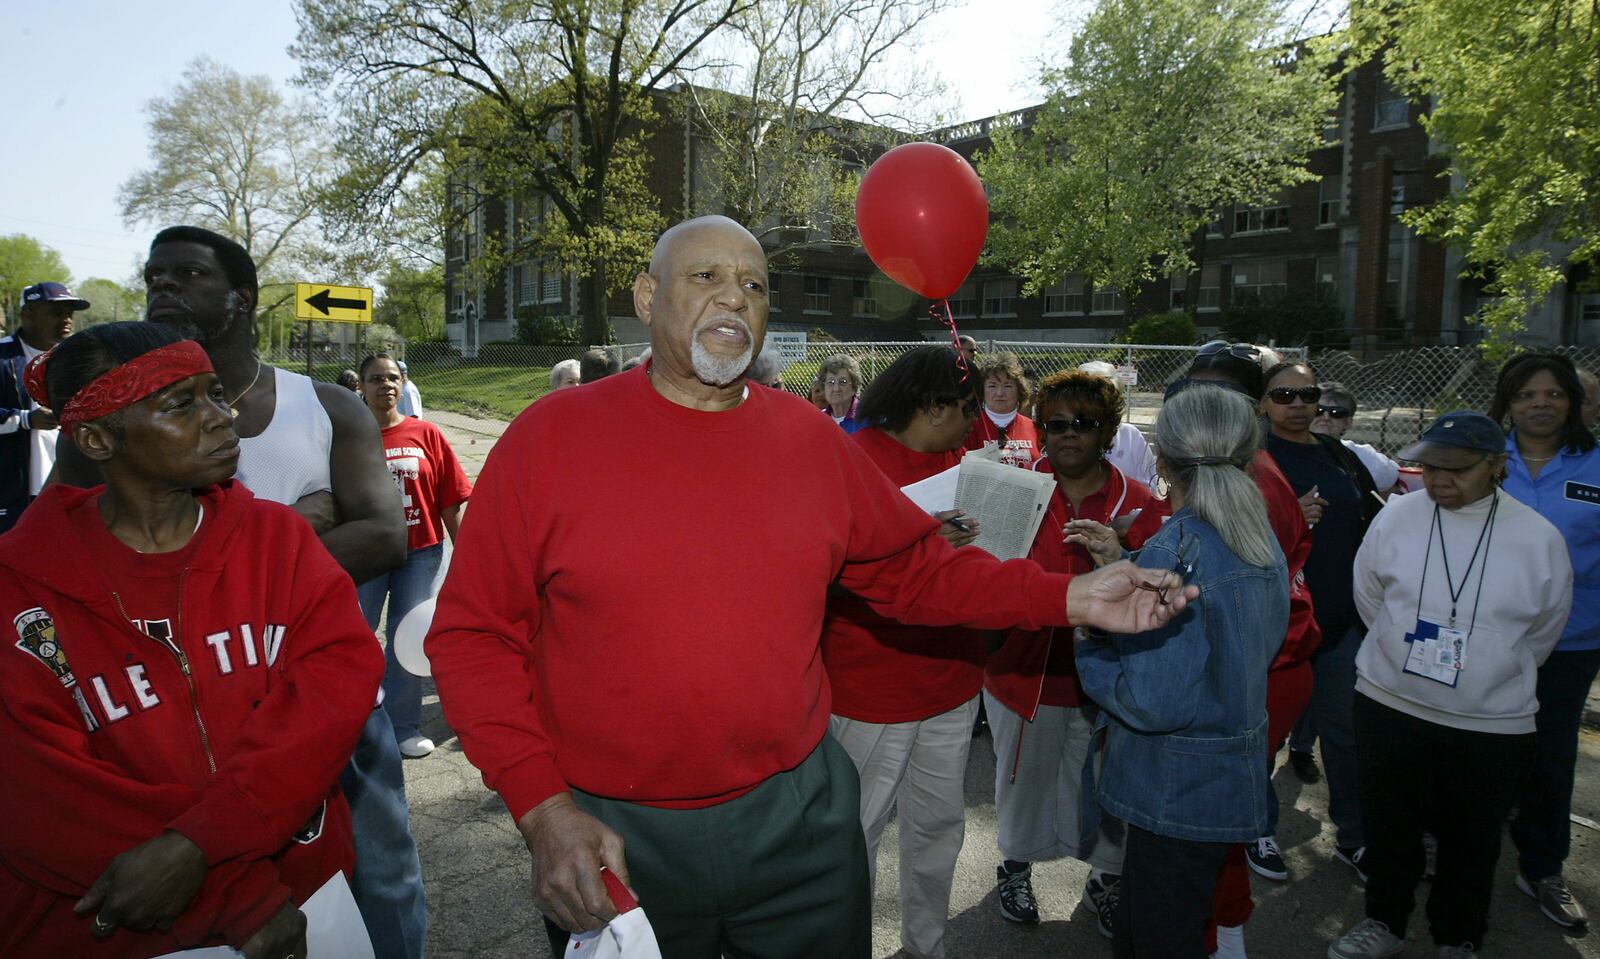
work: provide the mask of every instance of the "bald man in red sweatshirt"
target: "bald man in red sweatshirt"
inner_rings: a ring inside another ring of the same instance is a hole
[[[870,905],[855,767],[827,732],[831,699],[818,648],[827,590],[836,582],[903,623],[988,628],[1094,625],[1122,633],[1151,628],[1179,612],[1194,593],[1171,574],[1119,564],[1077,578],[1046,573],[1029,561],[1002,563],[975,548],[953,549],[936,532],[940,523],[911,504],[850,439],[797,396],[745,386],[744,374],[764,338],[768,312],[766,255],[750,232],[724,217],[704,217],[666,230],[634,288],[635,311],[650,330],[654,357],[643,367],[543,399],[519,416],[496,446],[481,473],[426,645],[444,710],[470,759],[505,802],[534,859],[534,904],[563,931],[594,930],[616,914],[599,873],[607,867],[634,890],[668,958],[866,956],[870,947]],[[619,455],[598,471],[577,422],[610,422]]]

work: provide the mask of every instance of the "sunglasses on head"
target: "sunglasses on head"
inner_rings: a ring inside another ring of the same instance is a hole
[[[1077,433],[1095,433],[1102,427],[1100,421],[1080,415],[1071,420],[1059,419],[1046,420],[1042,425],[1046,433],[1056,435],[1072,432]]]
[[[1339,406],[1332,406],[1318,405],[1317,410],[1317,416],[1327,416],[1331,418],[1349,418],[1354,414],[1352,409]]]
[[[1225,352],[1239,358],[1259,362],[1261,355],[1260,350],[1251,344],[1245,343],[1231,344],[1227,341],[1219,340],[1206,343],[1199,348],[1196,355],[1201,357],[1218,355]]]
[[[1320,389],[1315,386],[1301,388],[1294,388],[1282,387],[1269,390],[1266,395],[1277,405],[1288,405],[1297,399],[1309,404],[1314,404],[1319,400],[1321,393]]]

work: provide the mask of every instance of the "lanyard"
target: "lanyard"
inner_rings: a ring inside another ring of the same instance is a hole
[[[1127,478],[1111,465],[1102,461],[1104,467],[1108,473],[1108,482],[1112,475],[1121,479],[1121,488],[1120,493],[1105,514],[1102,524],[1109,526],[1112,520],[1116,518],[1127,498],[1129,490]],[[1066,521],[1057,512],[1052,498],[1052,502],[1047,509],[1047,516],[1058,521],[1054,528],[1060,530],[1065,527]],[[1066,496],[1058,490],[1064,501]],[[1110,495],[1105,498],[1110,501]]]
[[[1417,617],[1419,621],[1426,580],[1428,564],[1431,559],[1431,547],[1437,530],[1446,581],[1447,589],[1451,602],[1448,628],[1455,628],[1459,600],[1465,589],[1480,552],[1484,550],[1484,567],[1481,571],[1468,633],[1469,638],[1474,627],[1488,560],[1485,546],[1492,543],[1492,531],[1499,501],[1499,493],[1495,492],[1483,527],[1458,587],[1453,581],[1442,524],[1440,507],[1436,504],[1429,532],[1429,537],[1419,589]]]

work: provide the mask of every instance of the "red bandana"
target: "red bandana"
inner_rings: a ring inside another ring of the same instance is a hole
[[[156,348],[106,372],[79,390],[58,414],[61,428],[69,432],[75,425],[92,421],[127,407],[165,387],[193,376],[214,371],[208,356],[200,345],[191,340]],[[35,357],[26,368],[25,381],[29,393],[36,400],[47,396],[45,375],[53,350]]]

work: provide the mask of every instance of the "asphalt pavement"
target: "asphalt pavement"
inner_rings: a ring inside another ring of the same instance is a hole
[[[430,921],[428,953],[434,959],[548,959],[550,949],[529,896],[530,860],[502,802],[485,788],[442,718],[430,680],[425,686],[423,731],[439,744],[433,755],[404,763],[414,832],[421,854]],[[1077,904],[1088,866],[1072,861],[1036,864],[1033,879],[1043,921],[1038,926],[1020,927],[1000,918],[995,893],[994,754],[986,733],[974,741],[966,779],[966,839],[958,864],[946,943],[949,957],[1088,957],[1111,957],[1110,943],[1098,935],[1092,916]],[[1303,786],[1284,765],[1275,778],[1282,809],[1278,840],[1293,874],[1287,884],[1253,879],[1257,909],[1246,929],[1247,952],[1254,959],[1319,959],[1333,939],[1362,918],[1362,891],[1352,870],[1333,858],[1333,830],[1326,820],[1326,784]],[[1508,837],[1503,847],[1491,911],[1489,940],[1482,954],[1503,959],[1600,959],[1600,933],[1571,937],[1550,922],[1514,886],[1514,850]],[[1600,917],[1600,735],[1586,729],[1578,771],[1572,851],[1565,874],[1573,893]],[[882,840],[874,912],[874,958],[893,956],[900,948],[896,825],[891,823]],[[430,411],[473,476],[505,424]],[[1424,883],[1404,956],[1419,959],[1433,955],[1421,903],[1429,888]]]

